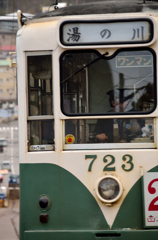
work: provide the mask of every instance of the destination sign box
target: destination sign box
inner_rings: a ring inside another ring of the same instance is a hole
[[[133,44],[151,42],[153,35],[153,25],[151,21],[147,20],[130,20],[124,21],[119,20],[115,21],[107,22],[103,21],[97,22],[88,22],[82,21],[72,22],[70,21],[62,23],[60,30],[60,40],[63,45],[77,45],[110,44],[118,44],[129,43]]]

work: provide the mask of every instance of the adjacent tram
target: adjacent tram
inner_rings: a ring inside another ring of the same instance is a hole
[[[158,236],[158,118],[157,96],[158,28],[158,3],[154,2],[139,3],[135,2],[107,1],[103,2],[71,6],[39,15],[29,20],[24,17],[19,9],[18,14],[19,29],[17,33],[17,61],[19,113],[20,189],[20,240],[26,240],[54,240],[82,240],[128,240],[156,240]]]

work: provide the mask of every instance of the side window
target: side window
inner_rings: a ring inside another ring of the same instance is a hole
[[[88,144],[101,143],[99,144],[106,143],[131,143],[135,144],[150,143],[154,143],[154,119],[152,118],[112,118],[108,119],[81,119],[65,120],[65,144]]]
[[[34,56],[27,56],[28,76],[28,151],[39,151],[54,150],[54,129],[53,106],[53,98],[52,77],[52,55],[38,55]]]

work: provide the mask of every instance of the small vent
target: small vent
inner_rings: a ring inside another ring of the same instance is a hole
[[[96,238],[100,238],[113,237],[121,237],[121,234],[119,233],[98,233],[94,236],[96,236]]]

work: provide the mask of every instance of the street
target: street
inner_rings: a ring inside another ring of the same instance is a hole
[[[0,168],[1,170],[1,165],[3,161],[10,161],[12,171],[4,176],[4,180],[3,181],[2,186],[7,186],[10,174],[19,174],[19,162],[18,143],[18,121],[12,121],[12,122],[0,124],[0,138],[5,138],[7,142],[7,147],[4,147],[2,153],[0,153]]]
[[[18,142],[18,122],[17,120],[6,123],[1,123],[0,126],[0,138],[5,138],[7,142],[7,146],[3,148],[3,152],[0,152],[0,171],[2,168],[2,162],[5,161],[9,161],[11,165],[11,171],[8,171],[8,173],[3,174],[3,181],[1,185],[0,189],[4,187],[8,188],[9,178],[11,174],[19,174],[19,163]],[[4,207],[0,207],[0,240],[15,240],[19,239],[19,199],[15,200],[9,200],[8,198],[6,202],[5,200],[5,205]]]

